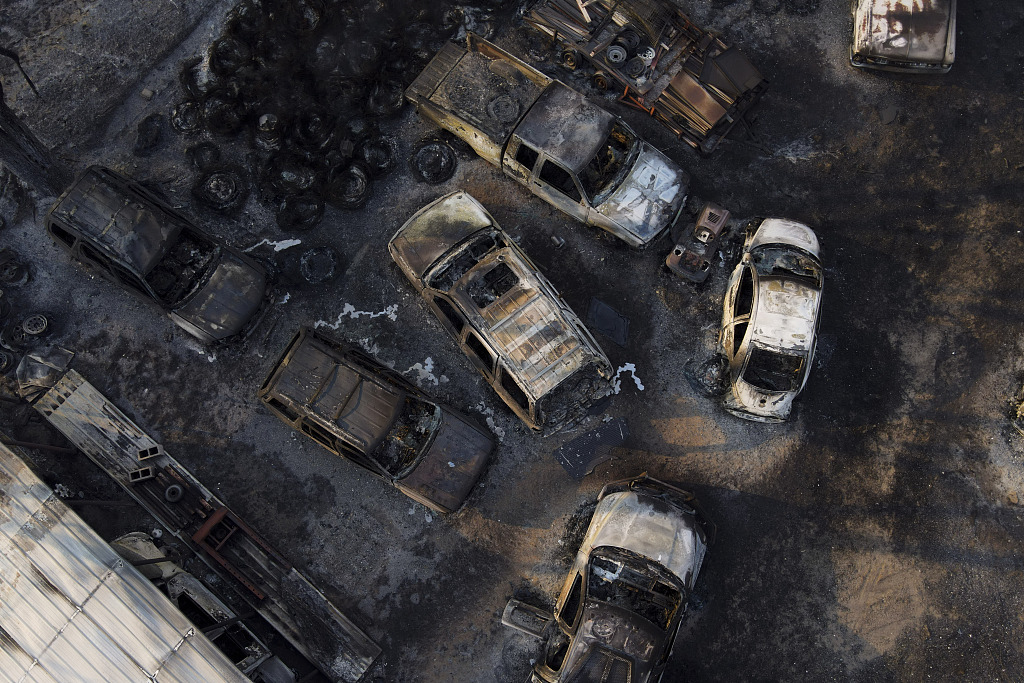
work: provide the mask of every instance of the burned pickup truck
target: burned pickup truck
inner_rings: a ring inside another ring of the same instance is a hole
[[[690,177],[683,169],[651,145],[640,139],[624,122],[559,81],[550,78],[496,46],[472,34],[467,37],[467,48],[448,42],[406,91],[406,96],[424,116],[468,142],[479,155],[528,188],[533,193],[583,223],[604,229],[636,248],[645,247],[659,237],[677,219],[685,200]]]
[[[57,201],[46,216],[46,229],[57,244],[93,271],[145,300],[156,303],[178,326],[204,342],[216,342],[243,335],[255,326],[269,299],[269,279],[267,271],[251,258],[237,250],[217,242],[143,186],[109,169],[93,166],[85,171]]]
[[[768,85],[758,70],[737,48],[728,45],[712,33],[697,26],[680,10],[661,0],[539,0],[525,13],[525,22],[553,38],[560,47],[560,61],[571,70],[587,62],[594,71],[592,80],[597,87],[605,88],[613,85],[622,90],[621,101],[653,116],[686,142],[704,154],[712,153],[719,143],[748,113],[759,100]]]

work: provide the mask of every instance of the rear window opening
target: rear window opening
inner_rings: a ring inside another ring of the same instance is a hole
[[[668,628],[682,601],[682,594],[678,589],[652,574],[643,563],[631,562],[624,558],[612,558],[596,555],[591,560],[588,587],[588,597],[628,610],[644,618],[664,630]]]
[[[196,234],[186,230],[182,230],[176,242],[171,246],[166,254],[146,277],[146,281],[160,300],[167,305],[172,306],[183,300],[202,280],[217,254],[218,250],[214,244]]]
[[[805,357],[781,353],[754,346],[743,375],[745,381],[755,387],[766,391],[785,392],[798,390],[802,382],[803,373],[805,366]]]
[[[415,463],[428,444],[440,424],[441,414],[440,408],[420,399],[407,396],[403,409],[383,440],[370,455],[390,476],[398,476]]]
[[[478,307],[483,309],[496,301],[519,283],[519,277],[505,262],[501,262],[496,266],[468,284],[466,291]]]
[[[437,290],[447,292],[468,272],[490,252],[505,246],[503,240],[496,233],[484,233],[472,238],[461,247],[457,255],[435,271],[431,276],[428,282],[429,286]]]
[[[751,252],[751,258],[759,275],[766,276],[788,277],[808,281],[813,284],[816,288],[820,288],[822,283],[822,271],[818,262],[811,256],[788,246],[767,245],[756,249]]]

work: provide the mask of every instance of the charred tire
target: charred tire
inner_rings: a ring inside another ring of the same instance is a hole
[[[335,174],[328,183],[327,192],[327,201],[338,208],[347,209],[356,209],[362,207],[366,202],[370,194],[371,182],[370,172],[363,163],[357,161]]]
[[[249,62],[251,58],[251,51],[248,45],[240,39],[228,36],[219,38],[211,46],[209,56],[209,65],[212,72],[221,76],[227,76],[235,73]]]
[[[420,141],[410,158],[410,165],[414,175],[420,180],[432,185],[442,183],[450,179],[454,175],[457,165],[457,155],[454,149],[444,141],[434,138]]]
[[[640,33],[634,28],[625,28],[619,33],[614,42],[624,47],[630,53],[634,53],[640,45],[642,39]]]
[[[371,177],[376,178],[383,176],[391,172],[397,166],[398,152],[398,140],[391,136],[376,136],[364,142],[359,149],[359,157],[369,170]]]
[[[40,313],[30,315],[23,320],[21,326],[25,334],[36,336],[41,335],[46,332],[49,326],[49,322],[46,316]]]
[[[8,372],[15,366],[15,358],[13,354],[4,350],[0,350],[0,375],[6,374]]]
[[[184,493],[183,488],[177,484],[171,484],[164,490],[164,499],[169,503],[176,503],[183,499]]]
[[[625,62],[628,56],[627,48],[620,44],[615,43],[606,48],[606,57],[609,63],[615,65],[619,65]]]
[[[375,84],[371,89],[368,95],[365,109],[369,115],[377,117],[389,117],[400,111],[404,103],[404,94],[402,85],[392,80],[386,80]]]
[[[629,78],[636,79],[643,75],[646,68],[643,58],[636,56],[627,61],[623,69],[625,73]]]
[[[591,81],[594,88],[601,90],[607,90],[609,86],[608,76],[604,72],[598,71],[593,74]]]
[[[576,50],[566,49],[560,54],[560,59],[563,66],[570,70],[574,70],[578,68],[579,64],[579,55]]]
[[[312,192],[299,195],[287,197],[280,202],[276,215],[276,222],[282,230],[290,232],[307,231],[316,226],[323,218],[325,207],[323,200],[317,195]]]
[[[249,194],[249,186],[242,169],[234,166],[227,166],[219,167],[215,166],[203,171],[192,188],[192,195],[204,205],[218,212],[227,214],[237,212],[245,203]]]
[[[327,283],[337,276],[340,258],[336,250],[329,246],[320,246],[308,250],[301,255],[299,266],[300,275],[310,284],[315,285]]]
[[[199,131],[202,125],[203,117],[201,106],[197,102],[191,101],[185,101],[178,104],[171,113],[171,125],[178,133],[185,134],[193,134]]]

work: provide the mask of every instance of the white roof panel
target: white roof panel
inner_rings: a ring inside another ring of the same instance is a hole
[[[49,683],[77,681],[184,683],[228,681],[241,683],[248,680],[159,590],[123,559],[38,479],[14,452],[0,443],[0,683],[9,681]]]

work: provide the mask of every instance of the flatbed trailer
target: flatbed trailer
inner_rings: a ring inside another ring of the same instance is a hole
[[[175,537],[216,572],[241,585],[240,595],[300,652],[332,680],[353,683],[362,678],[382,649],[339,611],[328,599],[216,496],[77,372],[70,369],[34,404],[34,408],[112,478]]]

